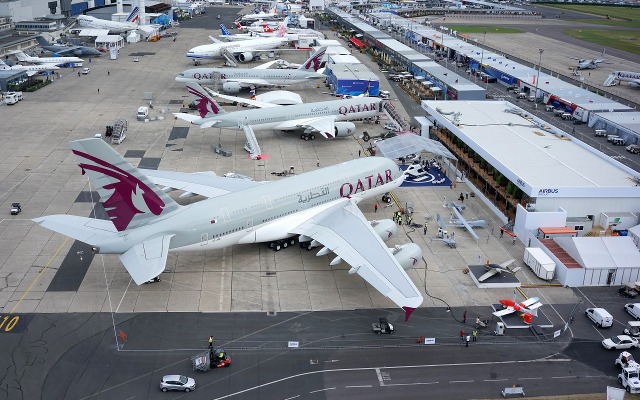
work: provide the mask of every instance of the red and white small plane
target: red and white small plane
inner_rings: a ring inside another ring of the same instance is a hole
[[[499,317],[510,314],[514,312],[519,312],[523,320],[526,324],[531,324],[533,316],[537,316],[537,309],[542,306],[542,302],[541,304],[538,297],[533,297],[517,304],[514,298],[514,300],[503,299],[498,301],[503,305],[504,309],[499,311],[494,312],[493,315]]]

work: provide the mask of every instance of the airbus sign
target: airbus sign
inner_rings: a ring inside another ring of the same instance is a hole
[[[538,196],[545,196],[553,194],[557,194],[559,193],[559,189],[555,188],[543,188],[545,189],[540,189],[538,192]]]

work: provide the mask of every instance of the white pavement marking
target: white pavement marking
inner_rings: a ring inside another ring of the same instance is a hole
[[[550,377],[553,379],[575,379],[578,377],[576,376],[560,376],[556,377]]]
[[[352,385],[348,386],[345,386],[345,388],[370,388],[373,386],[371,385]]]
[[[509,379],[487,379],[482,381],[486,382],[497,382],[506,381]]]
[[[458,380],[454,381],[449,381],[449,383],[471,383],[475,381],[473,380]]]
[[[540,380],[544,378],[541,377],[533,377],[529,378],[518,378],[518,380]]]
[[[289,398],[283,400],[290,400],[300,397],[300,395],[296,395],[296,396],[289,397]]]
[[[115,313],[118,313],[120,307],[123,301],[125,296],[126,296],[128,289],[132,281],[132,279],[131,278],[125,290],[119,303],[118,304],[117,309],[116,307]]]
[[[435,382],[424,382],[406,383],[388,384],[385,386],[403,386],[422,385],[428,385],[437,384],[441,383],[437,381]]]
[[[334,390],[335,388],[336,387],[332,387],[330,388],[321,389],[317,390],[308,392],[311,393],[309,394],[320,392],[331,390]]]
[[[380,369],[379,368],[375,368],[376,375],[377,375],[380,386],[385,386]]]

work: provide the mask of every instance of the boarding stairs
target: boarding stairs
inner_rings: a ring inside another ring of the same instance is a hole
[[[262,155],[259,145],[254,132],[251,126],[246,119],[238,120],[238,127],[244,131],[247,141],[245,148],[249,153],[251,159],[256,160],[260,159]]]
[[[397,126],[399,130],[404,131],[409,130],[409,127],[392,104],[387,100],[383,105],[383,109],[385,114],[390,120],[393,123]]]
[[[113,132],[111,136],[111,142],[114,144],[120,144],[125,140],[128,126],[127,120],[119,119],[114,122],[113,128]]]
[[[220,80],[220,73],[218,72],[213,72],[212,77],[212,90],[215,92],[219,92]]]
[[[235,58],[231,52],[229,52],[227,48],[224,48],[220,49],[220,54],[224,57],[226,61],[226,65],[230,66],[231,67],[238,67],[238,65]]]
[[[603,86],[608,87],[617,85],[619,83],[618,80],[618,73],[616,72],[614,72],[610,74],[603,84]]]

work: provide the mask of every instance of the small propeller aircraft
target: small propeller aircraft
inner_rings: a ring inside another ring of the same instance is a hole
[[[537,316],[537,309],[542,306],[542,302],[541,304],[538,297],[533,297],[519,303],[516,303],[514,295],[514,300],[503,299],[498,301],[503,305],[504,309],[499,311],[494,312],[493,315],[499,317],[510,314],[514,312],[519,312],[523,320],[526,324],[531,324],[533,316]]]
[[[515,262],[515,259],[512,259],[500,264],[493,264],[489,263],[484,265],[487,270],[487,272],[481,276],[477,281],[482,282],[497,274],[502,273],[508,273],[513,275],[522,268],[517,267],[512,270],[508,266]]]

